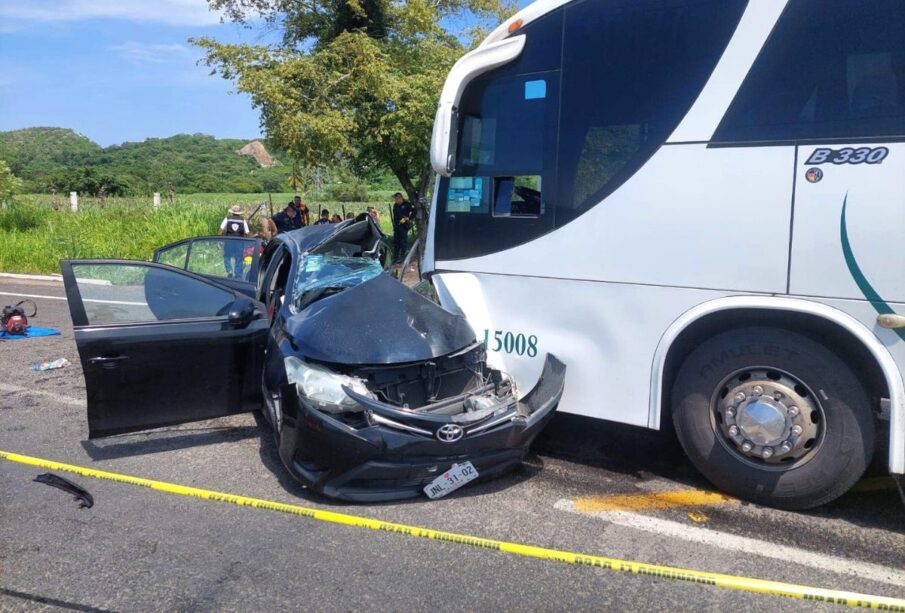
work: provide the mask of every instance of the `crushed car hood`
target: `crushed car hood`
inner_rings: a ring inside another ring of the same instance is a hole
[[[301,356],[307,359],[334,364],[357,365],[393,364],[428,360],[450,354],[475,342],[474,332],[464,318],[447,311],[386,274],[382,274],[366,282],[315,302],[287,321],[287,330]]]

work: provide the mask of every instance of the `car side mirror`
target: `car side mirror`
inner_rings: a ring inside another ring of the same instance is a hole
[[[230,326],[237,328],[244,328],[254,319],[255,313],[255,307],[254,303],[250,298],[242,297],[235,300],[230,306],[227,315],[227,319]]]

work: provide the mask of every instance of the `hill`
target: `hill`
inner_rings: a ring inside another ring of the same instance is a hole
[[[23,179],[26,173],[45,173],[61,167],[77,165],[92,155],[102,150],[98,144],[70,129],[47,127],[34,127],[24,129],[0,133],[0,159],[6,160],[14,174]]]
[[[182,193],[217,192],[249,193],[285,190],[290,169],[282,163],[263,168],[254,157],[238,154],[248,141],[237,139],[219,139],[203,134],[181,134],[166,138],[154,138],[104,148],[70,129],[38,127],[0,133],[0,159],[6,160],[15,175],[22,179],[26,192],[47,192],[54,186],[59,192],[74,191],[94,193],[102,188],[106,194],[145,194],[173,190]],[[265,150],[268,158],[273,156]]]

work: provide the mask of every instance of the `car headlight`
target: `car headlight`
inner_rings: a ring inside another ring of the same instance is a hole
[[[318,409],[329,412],[361,411],[362,407],[351,398],[342,390],[343,385],[362,395],[373,397],[362,379],[336,373],[324,367],[303,362],[298,358],[290,356],[284,359],[288,383],[296,385],[298,393],[305,398]]]

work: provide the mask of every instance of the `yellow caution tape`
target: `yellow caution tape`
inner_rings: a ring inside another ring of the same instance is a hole
[[[867,595],[846,591],[817,588],[780,582],[657,565],[520,544],[412,526],[318,509],[202,489],[77,466],[8,452],[0,451],[0,458],[16,463],[143,487],[168,493],[243,506],[280,512],[332,523],[464,545],[546,560],[731,589],[792,598],[886,611],[905,613],[905,599]]]

